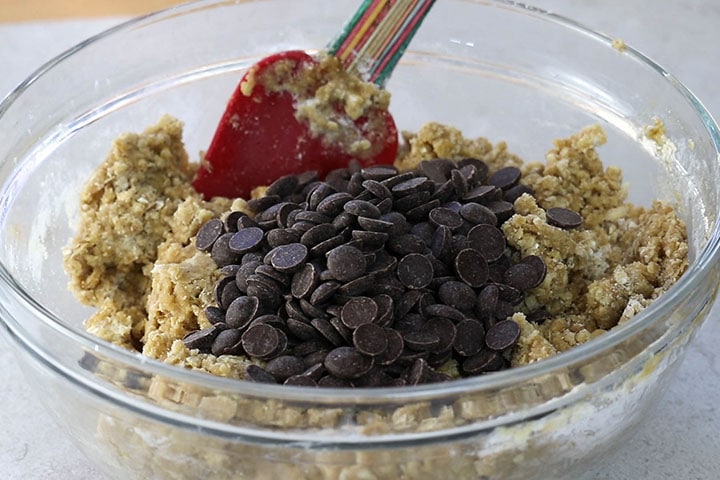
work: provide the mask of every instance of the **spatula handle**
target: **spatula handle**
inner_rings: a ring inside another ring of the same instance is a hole
[[[346,69],[359,75],[366,80],[381,86],[386,82],[435,0],[365,0],[354,15],[344,27],[342,32],[332,43],[329,48],[330,54],[340,59]]]

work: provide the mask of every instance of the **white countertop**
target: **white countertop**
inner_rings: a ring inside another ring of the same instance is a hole
[[[603,465],[578,480],[618,480],[635,479],[712,480],[720,478],[720,355],[716,346],[720,339],[720,302],[717,302],[658,407],[630,441]],[[684,82],[704,103],[716,118],[720,118],[720,5],[717,0],[527,0],[532,4],[570,17],[635,47],[658,62]],[[6,480],[65,479],[82,480],[98,480],[102,477],[74,446],[69,438],[44,411],[7,348],[5,338],[0,338],[0,477]],[[42,63],[86,37],[117,23],[118,19],[10,24],[0,24],[0,98]]]

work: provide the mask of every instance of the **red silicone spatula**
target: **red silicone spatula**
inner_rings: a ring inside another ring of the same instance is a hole
[[[370,146],[360,154],[349,152],[347,146],[328,135],[312,131],[308,120],[297,118],[298,107],[308,98],[298,98],[297,92],[269,89],[253,80],[270,71],[278,83],[304,73],[308,67],[316,64],[317,60],[303,51],[284,51],[262,59],[245,74],[229,102],[193,183],[194,188],[207,198],[218,196],[247,198],[253,188],[270,183],[281,176],[315,170],[322,176],[333,169],[343,167],[352,159],[358,159],[363,166],[394,162],[398,147],[398,134],[394,121],[387,110],[379,107],[369,109],[359,118],[348,117],[340,122],[368,141]],[[365,0],[339,36],[328,48],[328,53],[340,60],[346,70],[382,87],[435,0]]]

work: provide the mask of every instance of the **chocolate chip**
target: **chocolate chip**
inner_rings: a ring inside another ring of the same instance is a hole
[[[337,331],[344,340],[344,344],[349,345],[353,344],[352,334],[353,336],[353,330],[348,327],[337,317],[333,317],[329,319],[329,322],[333,328]]]
[[[506,246],[506,240],[502,231],[494,226],[486,224],[480,224],[473,227],[469,232],[467,237],[470,247],[480,252],[485,259],[489,262],[496,260],[503,254]]]
[[[300,210],[295,216],[295,222],[309,222],[316,225],[329,223],[333,218],[316,211],[308,210]]]
[[[265,369],[270,374],[279,382],[283,382],[288,378],[294,375],[298,375],[302,374],[306,367],[301,358],[290,355],[282,355],[271,360],[266,364]]]
[[[343,205],[344,211],[348,213],[357,217],[361,216],[369,218],[379,218],[381,215],[381,213],[377,206],[367,201],[359,200],[350,200]]]
[[[428,222],[419,222],[411,227],[410,233],[419,237],[423,239],[423,240],[427,246],[431,246],[434,233],[437,228]]]
[[[353,200],[353,196],[346,192],[341,191],[329,195],[322,199],[316,207],[316,211],[327,216],[334,217],[343,211],[343,207],[348,201]]]
[[[478,180],[479,182],[483,182],[487,179],[489,168],[486,163],[479,159],[470,157],[459,160],[457,163],[459,167],[463,167],[467,165],[472,165],[476,169]]]
[[[243,329],[253,320],[258,311],[259,305],[259,301],[256,297],[240,296],[233,301],[228,307],[225,316],[225,321],[229,327],[237,329]]]
[[[307,300],[303,298],[299,300],[299,304],[300,308],[305,315],[309,318],[322,318],[326,319],[330,317],[324,313],[323,309],[312,304]]]
[[[296,216],[302,208],[295,202],[282,202],[276,210],[276,214],[275,219],[279,227],[286,228],[290,226],[290,221],[291,215]]]
[[[514,208],[513,204],[503,200],[495,200],[487,203],[486,202],[486,206],[494,213],[497,218],[499,223],[503,223],[503,222],[511,217],[514,213]]]
[[[361,185],[374,196],[380,199],[392,198],[392,194],[389,188],[376,180],[368,179],[370,180],[365,180]]]
[[[469,357],[477,354],[485,345],[485,333],[483,325],[480,321],[473,319],[466,319],[456,324],[456,335],[453,343],[453,347],[462,357]]]
[[[503,278],[505,283],[509,286],[521,291],[525,291],[530,289],[539,284],[538,280],[539,274],[535,267],[527,263],[518,263],[505,271]]]
[[[413,330],[403,334],[403,339],[405,346],[414,351],[427,352],[435,351],[438,347],[440,343],[440,338],[431,332],[417,331],[413,329]]]
[[[500,352],[512,347],[517,341],[520,335],[520,328],[516,322],[512,320],[502,320],[493,325],[486,333],[485,338],[485,343],[489,349]]]
[[[474,225],[481,224],[497,225],[497,218],[491,210],[485,206],[475,202],[468,202],[461,206],[459,213],[463,218]]]
[[[578,227],[582,224],[582,217],[577,213],[568,209],[556,207],[550,208],[546,211],[547,224],[564,229],[570,229]]]
[[[205,315],[208,321],[212,324],[216,324],[221,322],[225,322],[225,312],[221,308],[214,306],[209,306],[204,309]]]
[[[462,199],[466,202],[474,202],[482,204],[485,204],[491,201],[499,199],[501,195],[501,190],[495,186],[489,185],[480,185],[465,193],[467,194],[462,195]]]
[[[313,340],[319,338],[317,330],[311,325],[303,321],[292,318],[288,318],[286,321],[286,326],[288,330],[293,336],[302,341],[306,341]]]
[[[352,233],[352,237],[353,239],[361,241],[364,247],[382,247],[389,237],[388,233],[372,231],[354,230]]]
[[[526,193],[530,195],[534,194],[532,188],[523,184],[518,184],[508,189],[503,192],[503,199],[508,202],[513,203],[521,196]]]
[[[237,229],[235,230],[239,230],[245,228],[256,227],[259,225],[253,219],[248,216],[242,216],[238,219],[237,224]]]
[[[320,257],[325,255],[332,249],[341,245],[345,242],[345,238],[341,235],[337,235],[317,244],[310,249],[310,253],[315,257]]]
[[[372,298],[366,297],[354,297],[349,300],[342,308],[340,317],[342,321],[348,328],[355,329],[362,325],[372,323],[377,316],[378,310],[378,306]]]
[[[380,326],[385,327],[391,324],[394,317],[393,315],[394,311],[394,301],[388,294],[378,294],[372,298],[378,307],[378,312],[374,321],[374,323]]]
[[[509,284],[498,283],[496,285],[499,291],[499,299],[505,301],[513,305],[517,305],[524,299],[524,295],[523,291]]]
[[[372,166],[361,169],[360,172],[363,178],[372,180],[381,181],[396,176],[398,172],[396,168],[392,166]]]
[[[453,169],[451,172],[450,179],[456,194],[458,197],[463,198],[468,194],[469,186],[466,178],[459,169]]]
[[[424,160],[420,162],[419,169],[423,174],[435,183],[443,183],[449,178],[451,170],[457,167],[453,161],[445,159],[435,159],[433,160]]]
[[[336,192],[338,190],[326,182],[319,182],[313,186],[310,190],[307,195],[307,201],[309,210],[315,211],[322,200],[331,194]],[[328,178],[330,175],[328,173]]]
[[[340,286],[337,291],[338,294],[346,296],[354,296],[364,294],[374,285],[375,277],[372,275],[365,275],[346,283]]]
[[[293,244],[282,245],[274,248],[267,254],[266,258],[269,258],[271,265],[280,272],[294,272],[303,266],[308,256],[308,248],[301,243],[291,243]]]
[[[238,270],[235,277],[235,281],[236,285],[241,292],[247,293],[247,280],[250,276],[254,274],[256,268],[263,264],[259,261],[254,260],[249,262],[242,264]]]
[[[465,177],[467,181],[469,186],[474,185],[480,180],[478,172],[473,165],[468,165],[460,166],[458,165],[460,171]]]
[[[354,348],[343,346],[330,351],[327,356],[324,363],[325,368],[333,375],[339,378],[348,379],[358,378],[366,373],[372,368],[373,362],[372,358],[364,355]]]
[[[332,223],[323,223],[313,226],[300,236],[300,242],[309,248],[314,246],[333,237],[337,234],[337,230]]]
[[[471,375],[476,375],[498,370],[502,368],[504,362],[502,356],[498,353],[494,351],[485,349],[480,351],[479,353],[466,359],[462,364],[462,369],[464,373]]]
[[[539,324],[541,324],[553,316],[543,308],[541,308],[531,312],[527,314],[526,318],[528,322]]]
[[[326,375],[319,379],[317,383],[318,387],[329,388],[348,388],[353,387],[351,380],[341,378],[331,375]]]
[[[454,260],[454,269],[458,277],[464,282],[470,286],[475,288],[480,287],[487,282],[489,275],[489,270],[487,262],[482,254],[476,250],[471,248],[467,248],[459,251]]]
[[[406,378],[409,385],[416,385],[426,383],[432,378],[431,368],[424,359],[418,357],[412,364],[408,371]]]
[[[246,369],[246,379],[253,382],[260,383],[268,383],[273,384],[277,383],[274,376],[261,367],[257,365],[251,364]]]
[[[198,231],[195,244],[197,249],[202,251],[209,252],[215,242],[224,232],[223,222],[216,218],[210,220],[204,224],[202,226]]]
[[[309,302],[314,306],[321,305],[329,301],[341,285],[340,283],[336,281],[332,280],[320,283],[310,296]]]
[[[399,280],[408,288],[415,289],[419,289],[427,287],[433,279],[434,273],[432,263],[423,255],[416,253],[411,253],[406,255],[398,262],[397,269],[397,275]]]
[[[358,326],[352,334],[352,343],[358,351],[365,355],[372,356],[379,355],[385,351],[388,345],[388,340],[384,328],[375,324],[369,323]]]
[[[394,208],[398,211],[406,214],[410,210],[415,208],[425,203],[431,199],[432,194],[426,190],[422,190],[407,195],[395,200],[393,204]]]
[[[545,263],[542,258],[536,255],[529,255],[521,259],[522,263],[528,264],[533,266],[537,274],[536,283],[529,288],[534,288],[538,286],[542,283],[545,278],[547,270],[547,267]]]
[[[429,317],[440,317],[449,319],[457,322],[461,321],[465,319],[465,315],[457,309],[448,305],[438,303],[427,306],[424,311],[424,314]]]
[[[281,197],[285,197],[293,193],[299,185],[299,178],[295,175],[287,175],[277,179],[269,185],[264,195],[276,195]]]
[[[422,295],[421,291],[412,289],[404,292],[396,302],[394,316],[398,319],[403,320],[412,309],[413,309],[420,299]]]
[[[363,275],[366,270],[366,263],[362,252],[357,248],[347,245],[341,245],[328,252],[327,257],[327,266],[333,277],[342,282],[350,281]]]
[[[456,197],[455,192],[455,188],[451,180],[448,180],[443,183],[436,186],[434,193],[431,195],[431,199],[435,199],[441,202],[446,202]]]
[[[463,282],[453,281],[449,281],[444,283],[439,287],[438,292],[439,299],[444,303],[459,310],[463,311],[472,309],[474,307],[476,300],[476,295],[472,288]]]
[[[308,376],[304,375],[294,375],[287,378],[282,385],[291,386],[314,387],[318,387],[318,383],[312,378]]]
[[[452,244],[452,233],[451,229],[445,226],[441,226],[436,229],[434,234],[431,246],[431,253],[437,258],[443,260],[450,255]]]
[[[406,217],[411,220],[418,221],[422,220],[428,215],[430,211],[439,206],[440,206],[440,201],[436,199],[432,199],[427,202],[423,204],[409,210],[405,213]]]
[[[291,293],[294,298],[302,298],[306,297],[315,289],[319,282],[319,272],[316,266],[311,263],[306,263],[294,274],[291,283]]]
[[[211,248],[210,254],[212,259],[220,268],[238,262],[238,254],[229,248],[230,239],[236,234],[232,233],[225,233],[216,239]]]
[[[250,227],[239,230],[230,237],[228,244],[229,249],[238,254],[245,253],[259,248],[264,237],[264,231],[258,227]]]
[[[290,228],[277,228],[271,230],[267,232],[266,236],[266,240],[270,248],[273,248],[282,245],[290,243],[297,243],[300,239],[300,233],[297,231]]]
[[[213,326],[208,328],[191,332],[186,335],[183,340],[188,349],[199,349],[203,350],[208,349],[212,346],[215,339],[223,329]]]
[[[265,195],[265,196],[252,199],[247,201],[248,208],[255,212],[260,212],[267,209],[272,206],[280,202],[281,200],[280,196],[276,195]]]
[[[460,214],[448,208],[438,207],[430,211],[428,215],[428,218],[431,223],[437,227],[442,225],[446,226],[452,230],[456,230],[463,224],[463,220]]]
[[[390,189],[395,197],[400,197],[414,193],[425,190],[427,190],[432,183],[427,177],[419,176],[418,177],[410,178],[394,185]]]
[[[358,225],[362,228],[368,231],[375,232],[380,232],[389,234],[393,228],[394,224],[388,221],[380,219],[374,219],[362,216],[357,218]]]
[[[301,375],[311,378],[316,381],[320,379],[326,372],[326,370],[323,364],[324,359],[329,352],[326,351],[319,350],[303,358],[304,362],[307,366],[306,370]],[[322,359],[316,362],[311,362],[311,356],[317,356],[318,353],[322,354]]]
[[[512,316],[514,312],[514,309],[511,303],[503,300],[498,300],[495,309],[494,313],[494,318],[498,320],[505,320]],[[492,322],[493,324],[497,322]]]
[[[374,357],[376,363],[382,365],[391,365],[400,357],[404,349],[404,339],[399,331],[388,328],[384,328],[387,341],[387,347],[382,353]]]
[[[270,265],[263,265],[265,264],[259,266],[255,269],[255,273],[260,276],[277,283],[278,284],[283,287],[288,287],[290,284],[290,278],[289,274],[281,272],[276,269]]]
[[[251,327],[242,334],[242,345],[247,354],[252,357],[261,358],[269,356],[277,350],[281,342],[280,337],[280,331],[270,325],[262,324],[258,324]]]
[[[488,183],[497,187],[503,190],[506,190],[516,185],[521,177],[521,172],[519,168],[513,166],[509,166],[500,169],[493,173],[488,179]]]
[[[321,340],[312,340],[308,341],[302,342],[294,346],[292,351],[295,356],[305,357],[318,352],[318,351],[322,351],[330,346],[327,341]]]
[[[334,346],[340,346],[345,343],[344,339],[328,320],[321,318],[313,318],[310,323],[313,327],[319,332],[321,336],[327,340]]]
[[[425,322],[421,328],[421,332],[432,335],[438,338],[438,342],[432,352],[441,352],[449,350],[452,346],[455,340],[456,334],[456,328],[454,323],[450,319],[439,317],[434,317]]]
[[[488,285],[479,292],[476,302],[476,309],[479,316],[483,318],[491,316],[495,312],[499,297],[499,288],[495,285]]]
[[[226,310],[228,309],[230,305],[234,300],[242,295],[242,293],[236,285],[234,278],[230,277],[220,280],[217,285],[219,290],[216,290],[216,298],[220,307]]]
[[[223,222],[224,226],[226,232],[236,232],[240,228],[239,223],[240,219],[247,216],[244,212],[238,211],[231,211],[225,218]]]
[[[234,355],[242,353],[241,339],[242,333],[236,329],[230,328],[221,331],[216,337],[211,346],[211,351],[215,356],[219,356],[227,354],[231,354]]]
[[[407,234],[403,234],[391,237],[388,241],[387,246],[390,251],[399,255],[406,255],[412,253],[423,253],[427,250],[427,246],[422,238],[409,233]]]

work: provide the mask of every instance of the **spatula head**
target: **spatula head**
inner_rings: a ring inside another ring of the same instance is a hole
[[[273,68],[276,80],[281,83],[283,79],[277,77],[277,63],[283,61],[288,77],[316,62],[314,58],[302,51],[287,51],[264,58],[246,73],[229,101],[215,134],[193,182],[195,189],[207,199],[217,196],[247,198],[253,188],[270,183],[281,176],[315,170],[322,176],[333,169],[345,167],[351,159],[357,159],[363,166],[392,163],[395,159],[398,147],[398,134],[394,121],[386,109],[372,108],[363,116],[354,120],[348,118],[370,143],[371,147],[361,155],[351,153],[338,142],[329,140],[321,134],[313,136],[309,122],[297,118],[298,103],[306,100],[295,97],[290,91],[266,89],[260,82],[249,88],[247,83]]]

